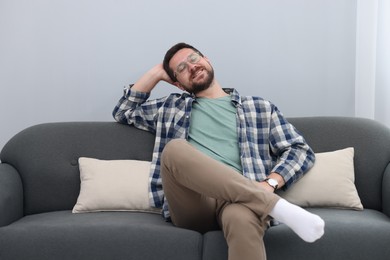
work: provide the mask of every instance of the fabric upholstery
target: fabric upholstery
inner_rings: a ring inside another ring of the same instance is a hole
[[[45,213],[27,216],[0,231],[0,253],[1,259],[8,260],[13,259],[17,260],[24,259],[35,260],[54,259],[59,260],[64,259],[81,260],[92,259],[96,260],[119,259],[148,259],[197,260],[201,259],[202,235],[194,231],[177,228],[166,222],[160,215],[134,212],[130,214],[122,212],[107,212],[74,214],[69,211],[56,211],[58,212]],[[28,256],[26,259],[26,251]]]
[[[23,184],[25,201],[24,214],[31,214],[59,210],[67,210],[72,209],[76,202],[80,189],[80,181],[78,165],[78,158],[82,156],[106,160],[119,159],[151,160],[154,138],[153,134],[113,122],[76,122],[74,123],[61,123],[43,124],[30,127],[18,134],[6,144],[1,153],[1,161],[13,165],[20,173]]]
[[[0,259],[10,260],[15,259],[73,259],[204,259],[221,260],[227,258],[227,246],[221,231],[217,230],[202,234],[189,230],[177,228],[157,214],[134,212],[105,212],[72,214],[71,211],[76,202],[80,189],[80,180],[78,162],[78,157],[87,157],[105,160],[114,160],[129,159],[150,161],[154,142],[154,135],[136,128],[112,122],[69,122],[42,124],[28,128],[17,134],[5,145],[0,154]],[[390,254],[388,243],[390,234],[390,130],[379,123],[368,119],[337,117],[308,117],[288,119],[302,134],[316,153],[327,152],[354,146],[355,184],[364,207],[364,211],[345,210],[326,208],[309,208],[325,219],[325,234],[323,238],[312,244],[305,243],[283,224],[272,227],[266,232],[265,241],[269,260],[288,259],[349,259],[360,260],[367,259],[386,260]]]
[[[267,253],[267,259],[279,259],[300,260],[305,259],[328,260],[343,260],[347,259],[362,260],[372,259],[379,260],[386,260],[390,254],[390,248],[388,245],[388,234],[390,234],[390,229],[389,218],[383,213],[373,210],[358,211],[337,209],[324,209],[312,208],[310,211],[321,216],[326,222],[324,237],[314,243],[306,243],[299,239],[286,225],[282,224],[270,227],[267,231],[264,239]],[[205,234],[203,248],[203,260],[228,259],[223,257],[227,256],[227,245],[221,231],[215,231]],[[368,218],[370,223],[367,223]]]
[[[105,211],[138,211],[159,213],[161,210],[150,207],[148,187],[149,183],[149,175],[151,164],[150,162],[137,160],[100,160],[92,158],[80,157],[79,162],[81,185],[80,193],[77,202],[72,211],[74,213]]]
[[[0,166],[0,222],[0,227],[9,224],[23,216],[23,189],[19,174],[12,166],[8,164],[2,163]]]
[[[302,207],[321,207],[340,208],[362,210],[363,208],[354,183],[354,171],[353,160],[354,150],[352,147],[329,152],[320,153],[316,153],[316,160],[314,166],[290,188],[286,190],[281,189],[277,191],[277,194],[288,201]]]
[[[383,140],[390,140],[390,132],[388,128],[381,124],[372,120],[359,118],[339,117],[307,117],[305,118],[290,118],[289,121],[302,133],[306,140],[315,152],[326,152],[349,147],[354,147],[355,153],[354,161],[355,165],[355,183],[362,203],[365,208],[380,210],[382,209],[382,193],[380,188],[372,188],[382,186],[383,172],[389,162],[390,155],[389,142]]]
[[[387,165],[384,175],[382,187],[383,199],[383,212],[389,216],[390,218],[390,164]]]

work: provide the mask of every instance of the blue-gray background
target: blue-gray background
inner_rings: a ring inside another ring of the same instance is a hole
[[[27,127],[38,123],[64,121],[112,121],[111,111],[122,94],[123,86],[133,82],[147,70],[161,61],[166,50],[177,42],[185,41],[199,48],[211,61],[215,69],[216,77],[223,87],[236,88],[241,94],[261,96],[275,103],[286,116],[320,116],[324,115],[355,116],[355,80],[356,18],[357,0],[253,0],[239,1],[231,0],[219,1],[201,0],[193,1],[171,0],[17,0],[0,0],[0,149],[14,134]],[[160,84],[153,93],[152,97],[158,97],[178,90],[168,84]]]

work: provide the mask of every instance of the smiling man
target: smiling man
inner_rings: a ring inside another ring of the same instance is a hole
[[[167,51],[162,64],[158,64],[147,72],[134,84],[126,88],[112,114],[118,122],[129,124],[154,133],[156,138],[152,161],[150,191],[151,202],[154,207],[162,207],[163,216],[177,226],[198,231],[203,233],[211,230],[222,229],[229,248],[229,259],[266,259],[263,237],[271,218],[284,223],[306,242],[314,242],[324,234],[324,222],[320,217],[282,199],[273,192],[278,189],[289,187],[313,166],[315,158],[314,154],[303,138],[283,116],[276,106],[260,97],[242,96],[234,89],[223,89],[214,76],[214,70],[208,58],[195,48],[185,43],[179,43]],[[162,80],[174,85],[184,92],[149,101],[150,93]]]

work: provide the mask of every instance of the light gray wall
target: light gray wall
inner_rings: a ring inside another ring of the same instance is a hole
[[[38,123],[61,121],[112,121],[111,112],[122,93],[122,87],[134,81],[148,69],[161,61],[166,50],[172,45],[180,41],[188,42],[199,48],[213,63],[217,78],[223,86],[236,88],[243,94],[261,96],[276,103],[286,116],[354,115],[355,42],[356,20],[356,0],[253,0],[239,1],[233,0],[217,1],[203,0],[193,1],[171,0],[164,1],[154,0],[0,0],[0,149],[14,134],[27,127]],[[152,98],[177,90],[171,86],[162,84],[154,91]]]

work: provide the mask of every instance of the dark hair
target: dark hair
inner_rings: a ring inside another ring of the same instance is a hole
[[[164,57],[163,63],[163,67],[164,69],[172,80],[175,82],[178,80],[175,78],[173,70],[169,67],[169,63],[172,58],[178,51],[182,49],[187,48],[191,49],[197,52],[203,57],[203,54],[198,50],[194,47],[188,44],[181,42],[183,43],[178,43],[170,48],[166,53]]]

